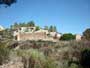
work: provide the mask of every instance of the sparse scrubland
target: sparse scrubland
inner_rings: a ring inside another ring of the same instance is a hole
[[[58,29],[60,27],[67,30],[63,31],[64,32],[70,29],[69,31],[73,30],[72,31],[72,32],[77,31],[77,32],[80,31],[87,26],[90,27],[90,24],[85,24],[83,23],[88,23],[90,22],[89,17],[90,19],[89,6],[90,0],[76,0],[69,1],[67,0],[49,0],[26,0],[0,0],[0,17],[1,19],[0,24],[6,25],[6,26],[10,25],[9,22],[16,21],[22,21],[24,22],[22,23],[18,23],[16,22],[8,28],[4,30],[1,29],[0,32],[0,68],[90,68],[90,28],[89,28],[85,30],[80,38],[79,42],[75,40],[76,36],[71,33],[64,33],[66,34],[59,33],[61,36],[61,38],[59,37],[57,42],[47,41],[40,40],[36,41],[32,40],[33,41],[28,40],[24,41],[17,41],[13,38],[13,34],[15,30],[18,32],[16,29],[19,28],[21,31],[20,27],[36,27],[35,31],[41,30],[40,29],[40,28],[42,29],[42,27],[35,25],[35,23],[33,21],[25,22],[24,21],[30,19],[28,18],[34,19],[39,22],[43,27],[43,23],[44,23],[48,25],[52,24],[48,22],[52,22],[54,24],[58,25]],[[44,30],[48,30],[50,32],[54,32],[58,33],[56,26],[50,25],[52,26],[46,26],[43,28]],[[9,9],[6,7],[10,6],[15,3],[20,2],[18,1],[22,2],[16,5],[16,6],[17,7],[13,6]],[[27,30],[23,30],[26,32],[33,31],[31,30],[25,29]],[[5,5],[6,10],[3,10],[5,9],[1,7],[4,5]],[[57,39],[57,34],[53,38]],[[50,36],[50,34],[46,34],[49,36]],[[26,1],[26,5],[25,3]],[[61,21],[61,25],[60,23]],[[81,26],[81,30],[80,28]],[[62,31],[61,29],[60,31]],[[16,37],[15,35],[14,37]],[[56,23],[57,22],[59,23]]]
[[[89,33],[88,31],[84,32],[84,38],[82,38],[86,40],[77,41],[73,40],[65,41],[66,40],[62,41],[61,40],[57,42],[48,41],[44,41],[40,40],[36,41],[32,40],[31,42],[30,40],[24,41],[16,41],[11,38],[13,38],[10,31],[4,31],[6,32],[1,33],[3,32],[0,33],[2,36],[0,40],[0,68],[90,68],[90,44],[89,37],[90,38],[88,33]],[[85,39],[87,39],[88,37],[88,40]]]
[[[13,42],[9,40],[8,43],[4,42],[0,42],[0,66],[4,66],[4,68],[5,68],[5,67],[3,64],[7,65],[6,66],[7,67],[6,68],[10,68],[11,67],[7,66],[8,63],[9,65],[12,61],[13,64],[11,64],[12,67],[11,68],[15,65],[15,63],[17,67],[14,66],[14,68],[90,68],[90,42],[88,41],[61,41],[57,42],[45,41],[40,41],[42,40],[36,41],[28,41],[30,40],[24,41],[19,41],[21,42],[13,41]],[[17,62],[19,64],[16,64]],[[20,65],[21,63],[21,67]]]

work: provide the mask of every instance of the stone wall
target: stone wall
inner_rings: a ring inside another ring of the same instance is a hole
[[[76,41],[80,41],[82,36],[78,34],[76,36]]]
[[[17,35],[17,39],[18,41],[23,40],[35,40],[46,39],[47,37],[47,36],[44,32],[40,32],[38,33],[20,33]]]

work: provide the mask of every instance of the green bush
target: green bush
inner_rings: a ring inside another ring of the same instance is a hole
[[[83,36],[85,39],[90,41],[90,28],[86,29],[83,33]]]
[[[74,64],[70,64],[72,65],[68,68],[79,68],[78,65]]]
[[[66,33],[68,34],[63,34],[60,39],[61,40],[66,40],[66,41],[70,40],[74,40],[75,39],[75,35],[74,35],[70,33]]]

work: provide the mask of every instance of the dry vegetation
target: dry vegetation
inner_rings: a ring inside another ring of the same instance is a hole
[[[90,65],[88,66],[89,63],[90,61],[87,61],[88,60],[84,57],[87,57],[88,59],[89,60],[90,60],[90,58],[88,56],[90,56],[90,50],[89,52],[90,46],[90,42],[88,41],[78,41],[80,42],[74,41],[66,41],[54,42],[46,41],[42,41],[38,40],[40,41],[28,41],[14,42],[16,41],[12,42],[11,41],[9,42],[8,40],[8,44],[6,43],[5,45],[5,42],[0,43],[0,65],[3,66],[2,64],[7,64],[11,62],[13,62],[14,65],[15,63],[19,62],[23,65],[20,67],[18,68],[89,68]],[[86,53],[87,56],[85,56]],[[14,67],[16,68],[15,65]],[[2,47],[3,45],[3,49]],[[87,62],[88,64],[86,64]]]

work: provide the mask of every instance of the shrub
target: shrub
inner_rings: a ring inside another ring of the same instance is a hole
[[[74,40],[75,39],[75,35],[74,35],[70,33],[66,33],[68,34],[63,34],[60,39],[61,40],[68,40],[66,41],[70,40]]]
[[[74,64],[71,64],[70,68],[79,68],[78,65]]]
[[[5,46],[0,44],[0,65],[3,65],[1,64],[6,63],[9,59],[9,53],[10,53],[9,49],[8,49],[5,47],[3,47]]]
[[[81,56],[80,63],[83,68],[90,68],[90,49],[86,49],[81,52]]]

